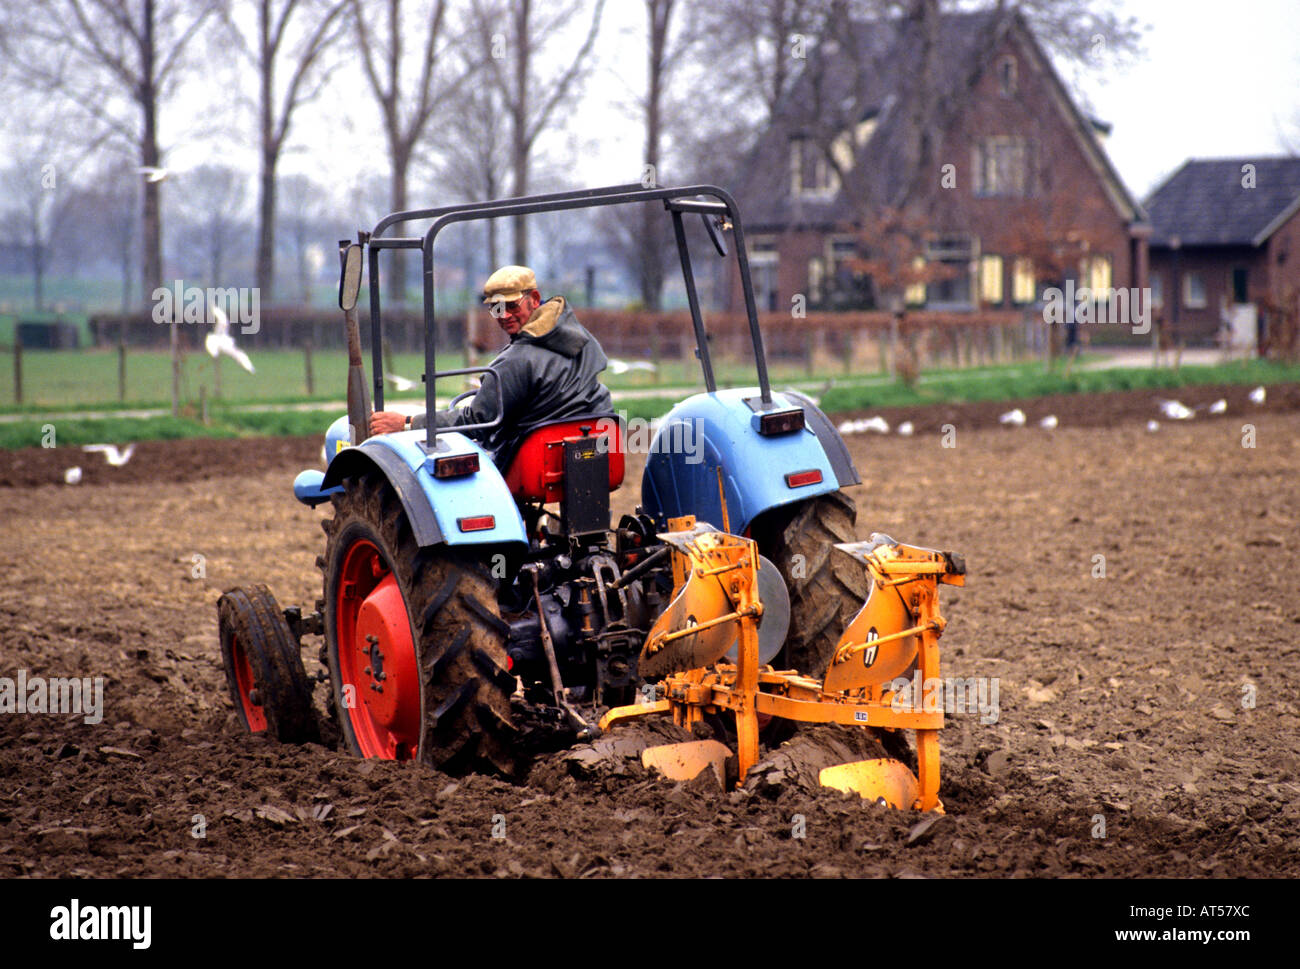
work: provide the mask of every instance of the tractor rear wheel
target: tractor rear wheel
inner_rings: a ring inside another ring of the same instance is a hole
[[[791,606],[790,625],[782,662],[804,674],[819,677],[824,675],[834,650],[845,628],[864,604],[870,587],[862,568],[847,555],[833,548],[834,544],[855,541],[856,504],[840,490],[789,506],[778,507],[760,517],[751,528],[761,554],[775,562],[789,589]]]
[[[513,774],[516,768],[510,702],[516,679],[507,672],[506,639],[509,626],[500,618],[494,578],[486,565],[471,554],[445,546],[418,548],[400,500],[382,474],[374,473],[348,482],[345,493],[333,497],[335,517],[322,523],[328,537],[325,554],[317,560],[324,574],[325,650],[335,708],[346,748],[358,756],[417,761],[448,773],[483,772]]]
[[[319,739],[317,724],[312,708],[312,688],[304,669],[299,648],[273,596],[264,584],[229,589],[218,601],[220,645],[228,683],[240,718],[251,733],[265,732],[281,742],[303,743]]]

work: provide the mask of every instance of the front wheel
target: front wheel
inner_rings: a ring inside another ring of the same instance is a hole
[[[324,574],[325,643],[335,708],[346,747],[357,756],[418,761],[448,773],[483,772],[514,774],[517,765],[512,747],[515,733],[509,706],[516,679],[507,672],[506,639],[508,628],[498,611],[495,580],[483,562],[445,546],[418,548],[399,499],[381,474],[349,481],[344,494],[334,496],[335,517],[324,525],[329,539],[320,563]]]

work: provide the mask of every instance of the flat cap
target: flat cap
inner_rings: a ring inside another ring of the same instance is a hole
[[[511,302],[520,299],[523,295],[536,289],[536,280],[533,271],[527,267],[511,265],[502,267],[493,272],[483,286],[483,303]]]

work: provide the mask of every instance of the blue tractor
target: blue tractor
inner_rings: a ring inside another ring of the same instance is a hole
[[[309,681],[299,653],[303,633],[320,633],[329,689],[326,705],[346,749],[360,756],[419,761],[449,772],[485,771],[513,774],[533,751],[592,736],[601,710],[631,702],[643,686],[637,660],[648,631],[667,606],[674,585],[665,530],[690,516],[756,542],[762,556],[760,660],[819,674],[870,590],[862,568],[832,546],[854,541],[855,505],[842,489],[861,482],[838,431],[807,396],[770,387],[738,208],[730,194],[714,186],[648,188],[630,185],[395,213],[346,248],[340,304],[351,314],[353,364],[361,363],[354,311],[364,255],[367,260],[374,402],[383,408],[380,260],[385,251],[418,250],[423,260],[426,408],[434,412],[436,384],[478,370],[437,370],[433,257],[438,234],[454,223],[613,205],[661,205],[672,222],[706,390],[685,398],[662,420],[648,451],[637,512],[611,524],[609,494],[623,483],[626,427],[617,414],[592,414],[537,428],[503,467],[471,435],[492,425],[412,430],[365,439],[365,405],[339,420],[327,434],[325,471],[303,471],[294,485],[299,501],[332,506],[321,567],[324,591],[315,613],[279,609],[265,585],[232,590],[219,601],[222,646],[229,684],[245,725],[288,741],[316,737]],[[719,256],[726,257],[728,233],[738,261],[758,380],[754,387],[718,390],[697,294],[684,222],[700,217]],[[671,445],[685,434],[693,441],[689,456]]]

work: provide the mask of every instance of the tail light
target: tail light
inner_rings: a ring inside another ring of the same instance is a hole
[[[805,425],[805,418],[804,411],[800,408],[765,413],[760,416],[758,430],[761,435],[772,436],[793,432],[803,429]]]
[[[465,454],[437,457],[434,462],[434,468],[433,473],[435,478],[447,478],[467,475],[477,472],[479,468],[479,455],[475,452]]]

